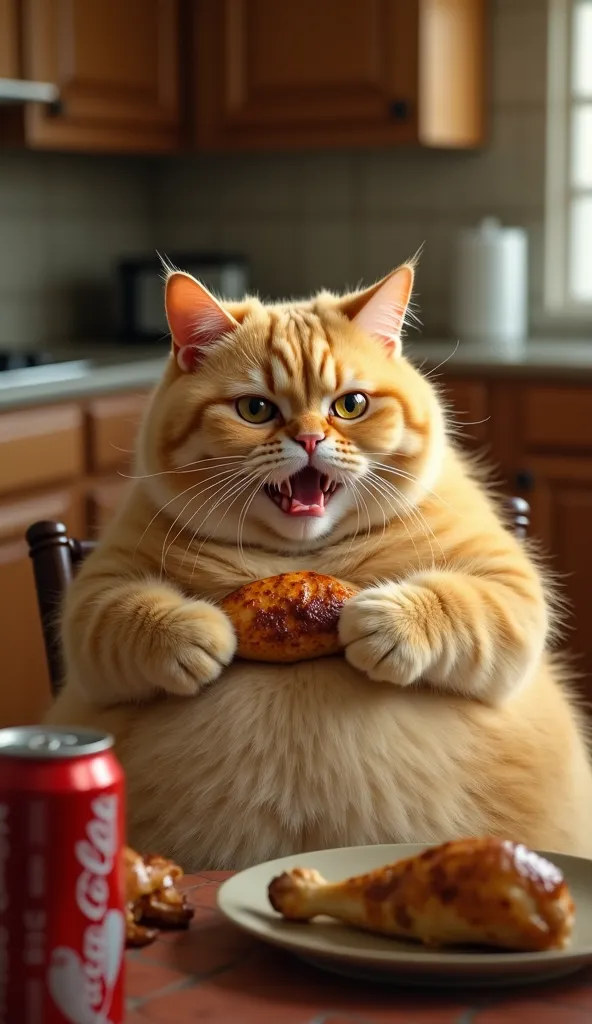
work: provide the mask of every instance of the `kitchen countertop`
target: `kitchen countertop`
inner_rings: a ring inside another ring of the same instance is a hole
[[[217,889],[230,872],[206,871],[181,880],[196,914],[187,931],[162,932],[153,944],[127,954],[127,1024],[198,1024],[322,1024],[490,1024],[588,1024],[592,1019],[592,971],[585,970],[559,981],[505,988],[403,988],[392,985],[360,982],[337,977],[303,963],[289,953],[262,944],[235,928],[216,908]]]
[[[557,339],[529,340],[520,352],[514,353],[466,341],[444,340],[415,340],[410,336],[404,345],[404,352],[415,364],[426,370],[442,369],[444,373],[451,375],[478,375],[490,377],[510,377],[588,380],[592,383],[592,338],[583,340],[563,340]]]
[[[145,390],[154,386],[163,372],[168,354],[168,348],[165,343],[162,348],[142,349],[113,345],[97,348],[72,347],[67,359],[65,352],[56,353],[63,361],[28,369],[7,371],[0,374],[0,411],[27,407],[104,394],[113,394],[119,391]]]
[[[161,346],[140,347],[109,344],[101,346],[71,346],[59,354],[67,361],[31,369],[0,373],[0,411],[120,391],[145,390],[156,384],[164,368],[168,351],[167,342]],[[412,361],[426,371],[462,376],[530,378],[584,382],[592,382],[592,340],[565,341],[549,339],[529,341],[521,353],[513,355],[468,342],[455,342],[451,340],[416,340],[408,337],[404,350]]]

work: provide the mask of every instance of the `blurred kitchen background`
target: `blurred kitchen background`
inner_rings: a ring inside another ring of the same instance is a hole
[[[17,71],[57,85],[63,112],[11,108],[5,129],[0,116],[0,345],[38,348],[72,339],[109,339],[118,330],[117,265],[124,258],[160,253],[239,252],[248,259],[249,286],[265,296],[282,297],[373,281],[425,244],[418,281],[418,300],[427,337],[450,332],[451,261],[457,229],[490,215],[528,230],[530,249],[530,324],[537,333],[545,331],[543,258],[544,254],[549,7],[545,0],[363,2],[351,0],[221,3],[133,0],[58,2],[1,0],[0,37],[8,47],[11,7],[16,15]],[[450,75],[461,78],[453,87],[470,89],[483,123],[457,147],[421,146],[406,128],[421,104],[438,101],[420,94],[428,69],[422,66],[413,18],[388,8],[446,8],[466,9],[466,26],[449,47],[450,64],[435,87],[445,89]],[[397,69],[382,66],[388,61],[417,63],[418,84],[397,81]],[[390,85],[400,90],[401,120],[388,113]],[[386,45],[389,16],[410,33]],[[207,81],[197,59],[214,63],[219,82]],[[218,106],[202,93],[217,85],[225,94]],[[3,138],[22,120],[22,144]],[[210,36],[198,54],[199,16]],[[485,18],[484,49],[479,22]]]
[[[415,302],[423,327],[409,331],[408,354],[438,376],[463,445],[487,453],[505,492],[530,503],[530,532],[541,541],[564,578],[575,612],[571,642],[583,673],[592,673],[592,635],[587,622],[592,483],[592,0],[100,0],[0,0],[0,591],[3,609],[0,626],[5,678],[13,681],[0,698],[0,723],[31,719],[48,695],[47,669],[24,533],[35,519],[58,520],[76,537],[97,537],[124,496],[137,424],[168,352],[157,252],[179,263],[229,298],[250,290],[272,300],[371,283],[422,247]]]

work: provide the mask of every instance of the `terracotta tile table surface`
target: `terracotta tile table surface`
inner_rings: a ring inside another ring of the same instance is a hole
[[[216,896],[220,883],[231,874],[226,872],[206,872],[185,878],[184,885],[196,912],[189,931],[163,933],[151,946],[127,954],[127,1024],[299,1024],[495,1024],[592,1024],[592,970],[581,972],[559,982],[511,989],[475,990],[416,990],[348,981],[309,967],[285,952],[267,946],[240,932],[216,910]]]

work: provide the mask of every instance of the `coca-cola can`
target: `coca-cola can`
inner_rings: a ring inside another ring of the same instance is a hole
[[[124,1018],[123,969],[125,934],[123,858],[124,828],[124,774],[113,752],[113,738],[101,732],[40,726],[0,729],[0,1024],[121,1024]]]

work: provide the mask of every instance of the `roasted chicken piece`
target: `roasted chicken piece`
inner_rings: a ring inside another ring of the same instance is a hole
[[[194,913],[187,903],[185,896],[174,885],[183,875],[182,869],[172,861],[155,855],[143,857],[127,846],[124,851],[126,915],[126,940],[128,946],[144,946],[156,937],[158,928],[175,928],[186,927]]]
[[[563,875],[556,866],[522,845],[494,838],[453,841],[363,875],[330,884],[315,870],[298,868],[274,878],[269,887],[269,898],[274,909],[290,920],[307,921],[319,915],[327,915],[366,930],[394,937],[417,940],[431,946],[460,945],[490,946],[513,951],[538,951],[568,946],[574,920],[574,905]]]
[[[301,571],[283,574],[250,583],[229,595],[222,601],[221,606],[233,623],[238,639],[237,654],[244,659],[269,662],[295,662],[338,653],[341,649],[337,630],[340,611],[345,601],[356,592],[335,578],[310,571]]]

